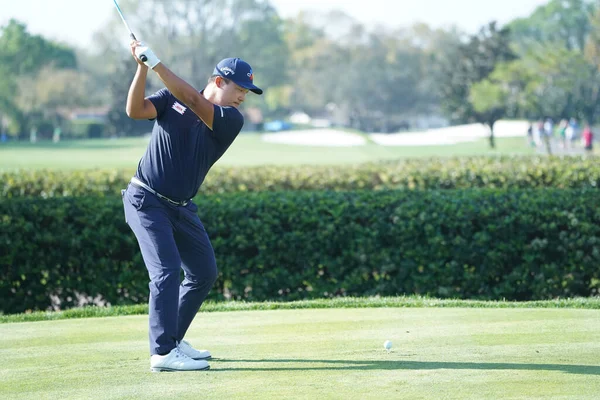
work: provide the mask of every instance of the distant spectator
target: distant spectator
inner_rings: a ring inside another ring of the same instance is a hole
[[[60,142],[61,131],[60,127],[56,127],[54,130],[53,135],[53,142],[56,143]]]
[[[566,132],[567,139],[569,143],[573,143],[574,141],[577,137],[579,127],[577,122],[574,118],[570,118],[568,126]]]
[[[540,146],[542,145],[542,141],[544,134],[543,135],[544,129],[544,125],[543,120],[539,120],[536,124],[534,128],[533,134],[533,138],[536,145],[536,146]]]
[[[30,142],[32,143],[36,143],[37,141],[37,129],[34,127],[32,127],[30,131]]]
[[[548,154],[552,154],[551,147],[551,138],[553,134],[553,130],[554,126],[553,122],[551,118],[547,118],[545,122],[543,123],[542,138],[547,150]]]
[[[593,133],[590,126],[586,122],[582,135],[582,139],[584,147],[586,151],[591,153],[593,149]]]
[[[562,119],[558,127],[558,136],[561,142],[562,146],[563,149],[567,148],[567,137],[566,132],[567,128],[569,125],[567,119]]]
[[[547,118],[543,125],[545,134],[546,136],[551,137],[553,133],[554,127],[554,123],[552,119],[551,118]]]
[[[533,132],[534,130],[533,123],[530,122],[528,128],[527,132],[528,142],[531,147],[535,147],[535,142]]]

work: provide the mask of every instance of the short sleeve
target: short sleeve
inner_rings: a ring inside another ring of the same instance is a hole
[[[146,98],[152,102],[157,112],[157,118],[161,118],[161,117],[167,109],[169,100],[171,93],[165,87],[157,92]]]
[[[216,105],[214,107],[213,129],[215,140],[223,144],[231,144],[243,127],[244,119],[240,111],[233,107],[224,107]]]

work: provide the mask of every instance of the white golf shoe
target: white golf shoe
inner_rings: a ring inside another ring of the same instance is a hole
[[[152,355],[150,362],[152,372],[171,371],[189,371],[208,370],[210,367],[207,361],[203,360],[194,360],[186,355],[176,346],[169,354],[161,356],[162,355]]]
[[[192,347],[190,343],[183,339],[178,346],[182,353],[195,360],[207,360],[211,358],[211,353],[207,350],[198,350]]]

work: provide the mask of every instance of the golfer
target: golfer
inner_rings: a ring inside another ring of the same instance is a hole
[[[243,102],[248,91],[262,95],[262,90],[253,84],[253,71],[249,64],[238,58],[227,58],[218,63],[204,90],[199,92],[164,66],[152,51],[140,42],[134,41],[131,45],[132,54],[138,65],[127,99],[126,111],[130,118],[155,120],[150,142],[127,189],[122,191],[126,221],[136,236],[150,280],[149,315],[150,366],[152,371],[184,371],[209,369],[210,352],[193,348],[189,342],[183,340],[187,330],[217,278],[217,269],[214,252],[206,231],[197,214],[198,207],[191,200],[197,193],[211,166],[222,156],[238,135],[244,123],[243,116],[237,109]],[[145,86],[149,67],[155,72],[167,87],[146,98]],[[184,280],[180,279],[181,269],[184,273]]]

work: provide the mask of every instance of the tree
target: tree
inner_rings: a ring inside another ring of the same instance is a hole
[[[288,49],[283,37],[283,22],[269,2],[258,0],[204,0],[198,1],[176,0],[166,2],[162,0],[145,0],[144,2],[124,1],[122,7],[127,14],[129,23],[136,32],[138,38],[147,42],[161,59],[181,77],[199,89],[204,87],[218,61],[227,57],[241,57],[250,63],[255,71],[255,83],[268,92],[269,88],[284,84],[288,81],[287,71]],[[105,54],[110,56],[110,71],[114,72],[121,61],[119,54],[127,54],[126,35],[116,13],[107,26],[98,33],[98,40]],[[247,98],[249,104],[264,107],[262,97],[252,96]],[[149,82],[151,90],[158,89],[162,84],[151,74]]]
[[[469,100],[474,110],[478,115],[478,120],[488,126],[490,130],[490,147],[495,148],[494,137],[494,126],[496,122],[505,116],[507,112],[506,108],[507,106],[508,94],[504,87],[491,79],[484,79],[484,80],[474,83],[470,89]]]
[[[600,78],[598,48],[600,44],[598,6],[591,1],[577,0],[552,1],[540,7],[529,17],[511,22],[511,36],[521,59],[515,69],[515,75],[520,74],[522,80],[526,80],[527,84],[521,87],[524,93],[521,108],[525,115],[537,118],[548,116],[554,118],[565,118],[576,117],[593,123],[597,118],[599,107]]]
[[[125,112],[126,106],[126,102],[130,84],[134,76],[137,65],[131,58],[123,58],[116,68],[111,74],[106,88],[109,93],[110,100],[107,118],[107,127],[108,133],[112,136],[128,136],[139,135],[151,131],[153,122],[136,120],[129,118]]]
[[[318,114],[324,111],[328,103],[336,100],[333,91],[340,74],[339,66],[348,66],[348,55],[339,44],[327,37],[323,29],[312,24],[305,20],[306,14],[301,14],[295,19],[285,21],[285,37],[288,44],[290,55],[289,70],[293,80],[287,82],[289,98],[288,102],[291,108],[305,111],[311,114]]]
[[[529,17],[516,19],[507,26],[511,32],[512,41],[516,44],[519,53],[525,52],[532,46],[541,43],[551,43],[570,50],[584,51],[588,35],[592,32],[592,26],[589,18],[596,7],[593,0],[551,0],[546,4],[539,7]]]
[[[464,42],[464,33],[454,28],[448,30],[444,29],[433,29],[425,24],[417,24],[407,30],[402,30],[396,33],[404,41],[410,44],[419,54],[418,58],[420,63],[420,75],[418,79],[418,92],[420,96],[416,98],[415,111],[425,115],[440,114],[440,97],[439,82],[443,81],[443,70],[442,66],[447,65],[448,60],[454,60],[453,56],[458,52],[460,47]]]
[[[46,132],[39,132],[41,136],[50,135],[53,127],[61,126],[64,131],[67,127],[64,118],[71,109],[88,106],[94,104],[93,96],[89,96],[87,89],[88,76],[74,69],[57,69],[51,66],[43,67],[34,77],[21,77],[17,79],[18,89],[14,98],[14,102],[22,114],[26,117],[29,124],[35,126],[39,129],[42,124],[46,126]]]
[[[38,35],[32,35],[27,32],[26,25],[15,20],[11,19],[6,26],[0,28],[0,90],[0,113],[8,116],[11,121],[15,131],[25,132],[29,120],[28,113],[34,112],[31,109],[22,108],[24,104],[30,106],[28,102],[19,104],[18,97],[14,95],[25,80],[34,80],[42,68],[47,67],[57,69],[76,69],[77,61],[73,50],[46,40]],[[34,111],[39,114],[39,110]]]
[[[0,64],[8,67],[11,72],[16,75],[33,75],[39,71],[42,67],[51,64],[57,69],[74,68],[77,66],[76,56],[73,50],[58,44],[48,41],[41,36],[29,34],[25,25],[12,18],[5,27],[0,28]]]
[[[367,131],[393,131],[406,124],[406,120],[419,113],[428,113],[436,108],[438,100],[431,86],[434,80],[428,73],[431,67],[430,56],[436,46],[432,44],[434,34],[425,28],[424,33],[407,30],[390,31],[383,29],[370,30],[353,19],[338,12],[326,14],[300,14],[298,18],[286,21],[286,37],[291,51],[291,73],[294,77],[290,103],[292,107],[317,115],[330,114],[337,123]]]
[[[495,96],[499,96],[501,92],[494,88],[491,82],[482,83],[471,93],[473,85],[485,81],[500,63],[512,61],[517,57],[510,48],[509,30],[505,28],[499,29],[494,21],[482,28],[478,34],[471,36],[468,42],[461,45],[445,62],[441,67],[440,95],[442,108],[451,120],[460,123],[476,122],[488,124],[502,113],[494,101],[485,104],[491,109],[482,106],[476,108],[471,100],[481,100],[486,93]],[[494,134],[493,129],[490,129],[490,147],[495,148]]]
[[[336,95],[334,102],[343,106],[352,113],[356,121],[356,128],[367,131],[392,131],[408,115],[414,112],[421,96],[418,85],[421,74],[421,66],[420,53],[413,48],[405,45],[392,36],[382,32],[378,34],[368,33],[368,40],[365,44],[360,43],[346,49],[349,55],[348,67],[343,75],[337,74],[334,91]]]
[[[583,112],[589,123],[594,123],[600,113],[600,7],[597,7],[590,17],[591,30],[587,40],[584,52],[584,57],[588,64],[589,68],[589,77],[584,76],[579,87],[586,101],[582,105]]]

